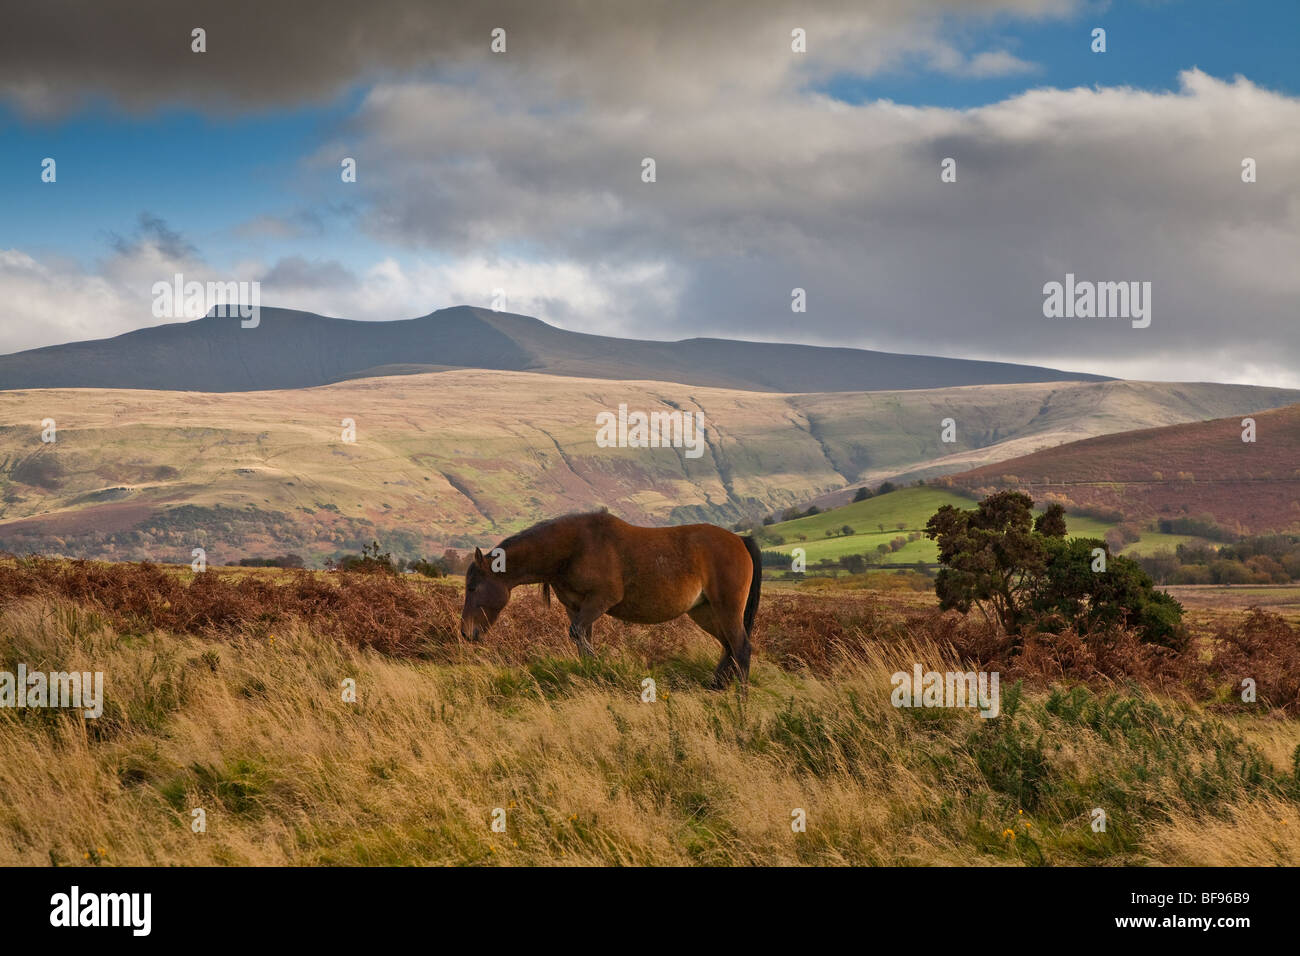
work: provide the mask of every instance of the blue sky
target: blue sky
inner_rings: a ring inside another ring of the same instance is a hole
[[[301,168],[323,139],[341,126],[357,101],[350,95],[334,105],[260,112],[249,116],[206,115],[192,110],[169,108],[134,116],[110,103],[93,104],[65,117],[25,122],[11,107],[4,111],[0,126],[6,145],[0,156],[0,178],[5,214],[0,220],[0,245],[18,245],[88,259],[104,253],[108,235],[130,233],[142,211],[161,216],[210,254],[233,256],[257,249],[257,241],[232,235],[237,227],[262,215],[293,211],[312,199],[312,191],[302,177]],[[58,162],[57,191],[30,175],[32,165],[48,155]],[[324,246],[312,251],[342,251],[346,245]],[[315,237],[303,237],[294,244],[311,247]]]
[[[1129,86],[1152,90],[1174,90],[1178,72],[1193,66],[1222,79],[1243,73],[1258,85],[1295,95],[1300,92],[1300,3],[1289,0],[1232,3],[1227,0],[1139,0],[1091,5],[1063,19],[1024,20],[1003,14],[951,30],[955,44],[966,50],[1002,49],[1034,65],[1033,72],[982,78],[948,75],[927,67],[925,57],[912,57],[906,67],[870,77],[840,76],[818,88],[848,102],[885,98],[908,104],[968,108],[996,102],[1034,87]],[[1107,53],[1101,56],[1091,51],[1091,32],[1096,26],[1107,30]]]
[[[785,4],[724,0],[696,19],[653,5],[596,9],[577,0],[487,0],[474,16],[426,0],[384,0],[403,15],[377,18],[345,0],[321,0],[306,17],[293,0],[280,7],[204,3],[212,48],[200,57],[188,49],[191,14],[128,0],[57,26],[19,9],[0,38],[0,293],[18,309],[0,336],[3,352],[150,325],[148,288],[174,270],[263,283],[263,302],[367,319],[407,317],[508,289],[510,307],[574,329],[660,339],[705,334],[1033,362],[1121,376],[1300,383],[1294,288],[1285,265],[1300,247],[1294,202],[1300,98],[1300,1],[1132,0],[964,0],[944,6],[830,0],[791,12]],[[1115,329],[1044,327],[1039,309],[1041,284],[1068,271],[1155,281],[1160,316],[1138,349]],[[935,164],[952,154],[961,166],[956,188],[936,192]],[[495,58],[487,48],[487,23],[510,27],[510,54]],[[788,290],[805,286],[815,309],[791,324]],[[639,179],[641,157],[658,154],[662,173],[651,191]],[[1259,183],[1243,192],[1238,167],[1245,156],[1259,159]],[[808,26],[807,55],[790,55],[790,25]],[[359,158],[359,182],[340,182],[340,157]],[[45,156],[57,159],[58,183],[39,180]],[[1094,26],[1108,31],[1105,54],[1090,51]]]

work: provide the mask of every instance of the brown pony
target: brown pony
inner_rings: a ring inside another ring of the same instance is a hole
[[[754,540],[708,524],[658,528],[632,526],[608,513],[571,514],[540,523],[503,541],[486,556],[478,549],[466,574],[466,595],[461,624],[461,637],[475,639],[492,625],[508,601],[512,587],[540,582],[548,606],[552,590],[567,611],[570,620],[569,635],[584,656],[592,654],[591,636],[593,623],[604,614],[633,623],[658,624],[686,614],[723,644],[723,652],[712,681],[713,688],[724,688],[735,673],[747,687],[753,625],[761,588],[760,552]]]

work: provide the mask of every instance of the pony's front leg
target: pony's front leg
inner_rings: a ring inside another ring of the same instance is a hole
[[[602,601],[588,600],[575,609],[569,611],[570,620],[569,635],[578,647],[580,654],[585,657],[594,655],[594,649],[591,640],[594,622],[605,613],[610,605]]]
[[[583,627],[576,623],[571,623],[569,629],[569,636],[574,641],[578,648],[581,655],[585,657],[594,656],[594,649],[591,643],[591,626]]]

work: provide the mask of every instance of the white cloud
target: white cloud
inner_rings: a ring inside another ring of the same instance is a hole
[[[41,262],[18,249],[0,250],[0,299],[6,303],[6,320],[0,335],[0,349],[9,352],[64,342],[107,337],[151,324],[148,297],[135,297],[128,292],[129,280],[119,267],[112,270],[114,274],[85,272],[74,263],[54,259]]]

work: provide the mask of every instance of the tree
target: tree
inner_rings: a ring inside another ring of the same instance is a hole
[[[1137,560],[1142,567],[1153,579],[1157,584],[1166,584],[1173,583],[1180,566],[1175,554],[1167,549],[1161,549],[1149,554],[1138,556]]]
[[[435,578],[445,577],[446,571],[437,561],[433,562],[423,559],[416,559],[409,562],[407,566],[410,570],[414,571],[426,577]]]
[[[1009,635],[1019,634],[1028,609],[1028,594],[1047,563],[1043,536],[1033,534],[1032,499],[1020,492],[1004,491],[988,496],[972,512],[944,504],[927,522],[926,534],[938,543],[941,568],[935,582],[942,610],[956,609],[966,613],[976,605],[987,618],[990,610]]]
[[[363,545],[361,555],[345,554],[332,564],[340,570],[345,571],[368,573],[382,573],[397,574],[397,567],[390,552],[381,552],[380,546],[376,540],[369,545]]]
[[[858,488],[853,499],[853,502],[858,502],[866,500],[872,497],[871,491],[865,486]]]
[[[1034,524],[1035,531],[1047,537],[1058,538],[1064,538],[1066,534],[1065,512],[1062,505],[1054,502],[1048,505],[1043,514],[1039,515]]]
[[[975,605],[988,616],[990,609],[1008,635],[1018,639],[1031,630],[1045,631],[1071,625],[1084,633],[1105,627],[1124,626],[1139,628],[1145,641],[1176,648],[1185,648],[1187,637],[1181,622],[1182,606],[1170,596],[1155,589],[1152,580],[1137,562],[1110,553],[1102,541],[1084,538],[1067,539],[1063,509],[1052,505],[1035,522],[1032,517],[1032,499],[1020,492],[1003,491],[982,500],[972,512],[944,506],[927,522],[927,535],[939,542],[941,568],[935,582],[942,608],[967,611]],[[1097,551],[1104,553],[1104,564],[1098,560]]]

